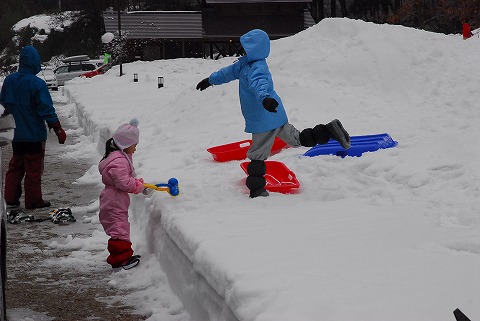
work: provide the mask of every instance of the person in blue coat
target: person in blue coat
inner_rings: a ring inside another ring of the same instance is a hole
[[[24,46],[20,53],[18,71],[6,77],[0,92],[0,103],[5,109],[4,114],[12,114],[16,124],[12,145],[13,154],[5,176],[5,182],[4,197],[8,207],[16,207],[20,205],[20,198],[22,194],[22,180],[24,180],[25,198],[25,207],[29,209],[47,207],[51,205],[49,201],[44,200],[42,194],[41,183],[44,167],[45,143],[47,139],[46,123],[49,128],[54,130],[60,144],[64,144],[66,137],[65,131],[63,130],[57,115],[46,83],[36,75],[41,69],[41,62],[39,54],[33,46]]]
[[[246,54],[233,64],[223,68],[198,83],[196,89],[202,91],[211,86],[223,84],[238,79],[239,83],[239,94],[242,113],[245,120],[245,131],[252,134],[252,143],[246,155],[251,161],[247,168],[248,175],[246,184],[250,191],[250,197],[268,196],[265,186],[266,182],[264,176],[266,172],[265,160],[269,157],[274,140],[277,136],[291,146],[295,147],[302,146],[310,147],[320,144],[326,144],[330,138],[337,140],[347,150],[350,146],[350,137],[337,118],[326,125],[320,124],[312,128],[305,129],[301,132],[288,122],[287,115],[282,102],[275,90],[272,78],[266,60],[270,53],[270,40],[268,35],[264,30],[254,29],[241,36],[240,42]]]

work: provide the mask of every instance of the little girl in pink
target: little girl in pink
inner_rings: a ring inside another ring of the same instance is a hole
[[[100,195],[100,206],[99,219],[106,233],[110,238],[108,242],[108,250],[110,254],[106,261],[114,268],[122,267],[125,269],[129,269],[137,265],[140,261],[140,255],[133,255],[132,244],[130,240],[130,224],[128,220],[128,210],[130,203],[130,198],[128,193],[138,194],[144,190],[143,182],[143,178],[136,178],[136,174],[133,166],[132,156],[136,149],[139,140],[138,119],[133,119],[127,124],[122,124],[115,132],[112,138],[107,141],[105,154],[99,165],[99,170],[102,176],[102,181],[105,186]]]

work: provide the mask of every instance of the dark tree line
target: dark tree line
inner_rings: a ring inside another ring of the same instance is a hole
[[[0,0],[0,53],[5,47],[9,56],[0,61],[0,66],[11,63],[16,59],[19,48],[11,41],[14,35],[11,29],[14,24],[24,18],[39,14],[50,14],[62,11],[80,11],[80,16],[75,23],[67,28],[63,32],[51,31],[45,42],[32,41],[33,31],[27,28],[20,33],[20,45],[33,44],[38,48],[44,60],[48,60],[53,56],[61,54],[69,55],[84,53],[93,56],[100,54],[102,47],[101,36],[104,32],[103,28],[102,11],[110,9],[115,10],[201,10],[204,0],[27,0]],[[319,21],[327,17],[346,17],[379,23],[390,23],[442,33],[461,33],[463,23],[469,23],[472,29],[480,28],[480,0],[312,0],[309,8],[315,21]]]
[[[109,3],[105,0],[84,0],[80,1],[68,0],[0,0],[0,52],[5,48],[6,54],[0,61],[0,66],[15,63],[20,48],[25,45],[34,45],[40,53],[42,60],[47,61],[53,56],[62,54],[67,55],[75,55],[79,53],[96,56],[100,53],[101,45],[101,36],[103,33],[103,20],[101,14]],[[25,28],[18,34],[19,44],[12,42],[13,33],[11,29],[13,25],[24,18],[40,14],[54,14],[60,11],[75,11],[75,23],[65,27],[63,31],[49,30],[39,30],[40,34],[49,34],[46,41],[41,42],[32,38],[35,31],[29,28]]]
[[[451,33],[461,33],[463,23],[469,23],[474,30],[480,27],[480,0],[404,0],[403,5],[391,15],[384,20],[388,23],[393,23],[426,30],[450,34]]]
[[[460,33],[464,22],[469,23],[473,29],[480,28],[480,0],[313,0],[311,6],[312,15],[317,22],[327,17],[346,17],[360,19],[380,23],[386,23],[397,24],[442,33]]]
[[[390,15],[402,6],[402,0],[312,0],[312,14],[316,22],[328,17],[343,17],[358,18],[371,21],[379,21],[384,17]]]

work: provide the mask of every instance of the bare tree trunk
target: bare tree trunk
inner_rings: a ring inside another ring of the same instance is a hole
[[[325,11],[324,4],[324,0],[317,0],[318,6],[318,15],[319,21],[325,18]]]
[[[337,16],[336,11],[336,0],[331,0],[331,17],[335,17]]]
[[[342,17],[346,17],[348,16],[346,0],[339,0],[340,5],[341,15]]]
[[[317,6],[318,4],[316,0],[313,0],[311,6],[310,4],[310,9],[313,20],[317,23],[319,21],[318,18],[318,11]]]
[[[390,0],[383,0],[382,3],[381,8],[382,6],[382,12],[384,16],[387,16],[389,13],[391,8],[393,12],[393,7]]]
[[[325,18],[324,5],[324,0],[313,0],[312,3],[312,14],[315,22],[317,23],[321,20]]]

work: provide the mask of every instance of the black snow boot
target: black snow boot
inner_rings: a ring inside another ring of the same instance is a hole
[[[265,188],[266,182],[264,176],[266,172],[266,166],[264,161],[258,160],[252,160],[247,167],[247,171],[249,175],[246,180],[246,185],[250,191],[250,198],[254,198],[260,196],[264,197],[269,195]]]
[[[341,123],[337,118],[326,125],[326,129],[327,129],[331,137],[332,138],[339,142],[341,146],[345,149],[349,149],[351,145],[350,137],[346,130],[343,127]]]
[[[121,267],[125,270],[128,270],[136,266],[140,263],[140,255],[133,255],[133,256],[129,258],[126,262],[122,263]]]
[[[326,144],[331,137],[328,130],[327,131],[326,125],[319,124],[313,128],[306,128],[301,132],[299,137],[301,145],[307,147],[312,147],[318,144]]]
[[[339,142],[342,147],[346,149],[350,148],[350,137],[343,127],[339,120],[336,119],[325,125],[320,124],[312,128],[306,128],[301,132],[299,137],[301,145],[307,147],[312,147],[318,144],[326,144],[331,138]]]

